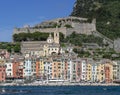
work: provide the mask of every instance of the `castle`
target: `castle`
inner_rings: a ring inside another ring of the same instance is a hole
[[[59,39],[59,34],[58,29],[57,27],[55,32],[54,30],[54,39],[52,36],[50,32],[49,36],[46,41],[29,41],[21,42],[21,52],[25,57],[34,56],[36,55],[37,57],[44,56],[48,56],[55,53],[57,54],[61,52],[60,48]]]
[[[25,33],[33,33],[37,31],[46,33],[51,33],[55,31],[56,31],[55,25],[59,26],[60,27],[56,30],[59,32],[63,33],[65,38],[67,36],[68,36],[74,32],[78,33],[79,34],[91,35],[92,34],[96,36],[98,36],[104,39],[104,43],[105,43],[109,44],[109,48],[113,48],[115,51],[120,52],[119,49],[120,51],[120,44],[118,40],[116,40],[114,41],[108,38],[102,34],[98,31],[96,29],[96,21],[94,18],[93,21],[91,23],[87,21],[89,20],[87,18],[83,18],[70,16],[68,17],[62,18],[58,18],[53,20],[45,21],[41,23],[36,25],[33,27],[31,27],[28,25],[22,28],[14,28],[13,36],[14,34]],[[72,27],[66,27],[67,25],[70,26]]]
[[[37,31],[41,32],[48,33],[52,32],[56,30],[55,25],[58,25],[59,26],[58,31],[64,34],[65,36],[65,37],[69,35],[74,32],[81,34],[85,34],[88,35],[92,34],[93,31],[96,31],[96,22],[94,19],[91,23],[87,21],[89,20],[86,18],[74,17],[70,16],[68,17],[63,18],[59,18],[52,20],[46,21],[36,25],[33,27],[28,26],[30,25],[25,26],[22,28],[14,28],[14,30],[13,34],[26,33],[33,33]],[[66,27],[67,25],[72,26],[70,27]]]

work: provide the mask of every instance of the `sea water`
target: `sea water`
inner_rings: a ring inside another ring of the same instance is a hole
[[[0,95],[120,95],[120,86],[8,86],[2,87],[1,85],[0,90]]]

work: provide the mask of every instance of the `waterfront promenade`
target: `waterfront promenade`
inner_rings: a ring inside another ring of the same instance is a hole
[[[35,82],[37,83],[33,82],[35,83],[26,83],[22,84],[14,83],[1,83],[0,86],[77,86],[75,85],[80,86],[120,86],[120,84],[112,83],[43,83]]]

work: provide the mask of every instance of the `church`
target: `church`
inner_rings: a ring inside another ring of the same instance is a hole
[[[59,36],[59,32],[57,31],[57,27],[56,30],[54,33],[54,39],[52,36],[50,32],[49,36],[46,41],[27,41],[21,42],[21,52],[25,57],[34,56],[40,57],[41,56],[49,56],[55,53],[57,54],[60,53],[61,49],[60,51]]]

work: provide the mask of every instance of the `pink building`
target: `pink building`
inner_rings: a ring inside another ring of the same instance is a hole
[[[78,83],[81,79],[81,61],[79,61],[81,60],[77,61],[76,68],[76,81],[78,81]]]

